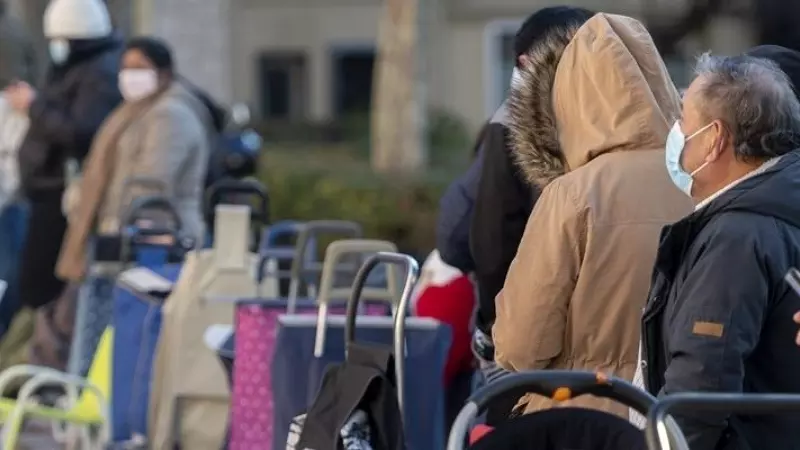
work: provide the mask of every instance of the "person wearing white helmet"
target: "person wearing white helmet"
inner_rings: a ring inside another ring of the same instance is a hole
[[[54,269],[67,223],[61,208],[63,194],[69,178],[66,167],[73,161],[80,164],[89,150],[96,132],[107,116],[122,100],[118,87],[117,76],[123,45],[121,37],[115,34],[105,3],[101,0],[51,0],[45,12],[43,22],[44,33],[49,42],[50,62],[45,80],[38,90],[21,81],[6,89],[6,95],[13,107],[30,118],[30,127],[19,152],[21,188],[30,205],[27,243],[23,252],[20,273],[20,295],[24,306],[38,308],[55,300],[64,288],[64,283],[55,276]]]

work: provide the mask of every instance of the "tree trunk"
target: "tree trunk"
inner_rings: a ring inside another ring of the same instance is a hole
[[[380,25],[371,117],[371,165],[376,172],[398,174],[411,174],[423,171],[427,163],[426,140],[426,101],[424,94],[426,77],[423,68],[424,59],[422,55],[420,41],[421,6],[426,0],[384,0],[384,10]]]

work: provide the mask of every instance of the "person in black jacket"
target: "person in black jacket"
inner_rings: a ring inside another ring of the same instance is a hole
[[[31,124],[20,150],[19,157],[22,190],[30,205],[27,242],[23,251],[20,272],[20,294],[23,305],[36,308],[55,300],[63,289],[64,283],[55,276],[54,269],[66,227],[66,220],[62,213],[62,198],[67,180],[65,166],[69,160],[81,162],[89,150],[95,134],[106,117],[122,100],[117,84],[117,75],[123,47],[122,39],[113,32],[106,6],[101,0],[53,0],[47,7],[44,18],[44,32],[49,41],[51,65],[45,82],[39,91],[21,82],[7,89],[6,94],[17,109],[28,114]]]
[[[474,262],[479,294],[479,304],[476,320],[476,332],[473,344],[476,355],[485,362],[493,361],[493,346],[491,342],[491,330],[495,317],[495,297],[502,288],[510,265],[516,253],[528,219],[538,196],[538,190],[527,182],[516,165],[509,135],[508,124],[509,117],[505,101],[490,121],[483,140],[480,161],[480,176],[475,178],[473,182],[478,183],[469,236],[471,252]],[[590,11],[580,8],[560,6],[541,9],[529,17],[521,26],[515,35],[514,48],[516,66],[511,82],[512,90],[520,78],[518,68],[531,64],[527,56],[534,52],[542,55],[543,59],[554,59],[553,55],[561,52],[568,41],[553,38],[562,34],[569,25],[581,25],[595,14]],[[552,80],[542,80],[543,84],[552,83]]]
[[[796,330],[791,317],[800,307],[800,299],[782,279],[789,269],[800,265],[800,150],[800,106],[789,79],[763,49],[750,55],[722,58],[703,56],[698,63],[696,78],[685,94],[682,119],[677,122],[666,142],[666,165],[675,184],[697,202],[695,212],[663,230],[643,325],[643,377],[649,391],[660,396],[689,391],[741,393],[800,393],[800,349],[792,343]],[[763,416],[699,410],[682,412],[675,416],[693,450],[768,449],[794,449],[800,440],[797,416],[783,414]],[[800,62],[798,53],[790,57]]]
[[[481,168],[481,147],[490,123],[486,122],[481,128],[476,139],[473,151],[473,161],[468,170],[460,177],[450,184],[440,201],[440,211],[437,226],[437,248],[443,261],[465,273],[471,273],[476,268],[469,247],[469,229]]]

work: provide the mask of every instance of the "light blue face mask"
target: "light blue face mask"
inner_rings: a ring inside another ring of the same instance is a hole
[[[688,137],[686,137],[680,127],[680,123],[677,120],[669,133],[666,141],[665,154],[667,170],[674,184],[689,197],[691,193],[693,182],[693,178],[696,174],[707,166],[709,162],[707,161],[691,173],[687,173],[681,166],[681,159],[686,143],[713,125],[713,122],[703,127]]]

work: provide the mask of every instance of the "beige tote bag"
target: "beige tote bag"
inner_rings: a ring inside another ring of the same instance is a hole
[[[227,378],[219,359],[204,343],[203,336],[208,327],[215,324],[233,324],[234,303],[217,301],[220,297],[243,298],[256,296],[256,287],[253,271],[257,257],[249,252],[250,209],[246,206],[232,205],[219,205],[217,209],[215,226],[214,249],[190,252],[180,277],[164,306],[162,332],[156,352],[150,403],[149,428],[152,448],[158,450],[174,449],[177,442],[183,449],[202,450],[219,450],[223,445],[227,428],[230,397]]]

